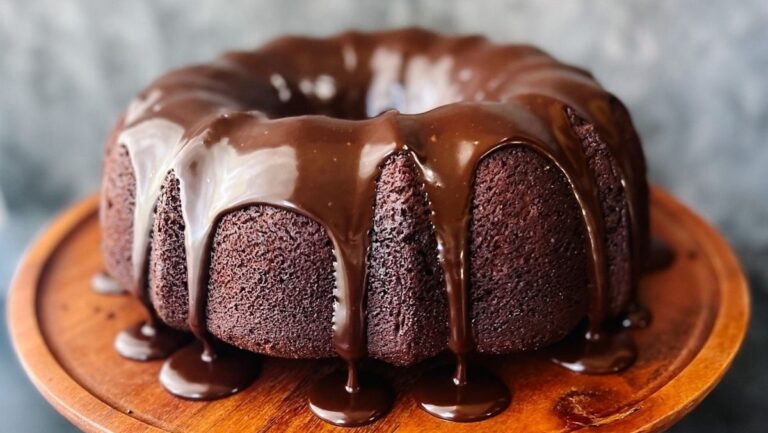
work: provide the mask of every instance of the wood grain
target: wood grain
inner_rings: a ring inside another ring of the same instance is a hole
[[[497,373],[513,390],[512,405],[498,417],[478,423],[460,424],[437,420],[416,407],[409,388],[424,365],[404,370],[373,363],[370,367],[393,379],[399,395],[393,411],[383,419],[357,431],[544,432],[585,431],[635,432],[660,431],[672,425],[702,400],[726,372],[744,337],[750,312],[747,282],[732,251],[713,229],[669,195],[655,188],[652,194],[652,224],[654,233],[670,244],[678,256],[672,268],[642,278],[640,300],[654,312],[653,326],[635,332],[640,355],[636,364],[623,374],[600,376],[575,375],[548,362],[546,351],[513,356],[483,358],[479,361]],[[171,397],[156,381],[161,362],[137,363],[121,359],[112,348],[115,332],[142,318],[140,309],[130,297],[97,295],[90,289],[91,276],[102,269],[95,196],[82,201],[59,217],[30,247],[15,276],[9,301],[8,316],[13,344],[28,375],[46,399],[74,424],[86,431],[137,432],[192,431],[218,432],[349,431],[322,423],[307,410],[305,392],[311,381],[338,366],[334,361],[303,361],[267,359],[260,379],[248,389],[232,397],[214,402],[190,402]]]

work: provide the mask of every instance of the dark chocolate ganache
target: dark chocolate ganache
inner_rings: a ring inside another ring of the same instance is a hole
[[[134,285],[129,289],[149,310],[148,321],[120,334],[115,348],[129,359],[151,359],[168,356],[159,378],[168,391],[185,399],[215,399],[241,390],[258,376],[258,356],[218,344],[206,329],[206,306],[212,237],[219,220],[228,212],[258,203],[294,211],[321,223],[331,239],[335,260],[333,343],[347,370],[323,378],[308,392],[309,408],[325,421],[344,426],[363,425],[385,414],[395,398],[386,381],[358,368],[366,356],[365,293],[376,184],[384,160],[397,153],[406,153],[416,165],[429,204],[449,310],[448,349],[454,354],[455,364],[426,373],[412,392],[424,410],[443,419],[474,422],[498,413],[510,405],[511,393],[505,382],[470,361],[475,348],[469,309],[469,232],[473,174],[480,160],[500,148],[522,146],[546,158],[563,174],[577,202],[585,228],[589,273],[587,327],[554,361],[576,372],[607,373],[625,369],[637,356],[631,334],[610,317],[605,225],[596,181],[580,138],[574,131],[574,122],[588,122],[606,143],[619,171],[630,224],[631,271],[635,285],[648,249],[648,208],[644,161],[637,139],[621,132],[629,118],[615,118],[613,107],[620,103],[583,70],[562,64],[531,46],[493,44],[480,37],[445,37],[415,29],[372,34],[349,32],[329,39],[283,38],[254,51],[228,53],[209,64],[185,68],[163,76],[146,89],[124,114],[118,140],[128,150],[136,181],[132,257]],[[188,323],[196,342],[177,351],[188,340],[159,323],[147,294],[148,249],[155,205],[165,176],[172,171],[179,181],[189,298]]]

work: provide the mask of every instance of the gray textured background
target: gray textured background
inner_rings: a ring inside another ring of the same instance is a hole
[[[500,41],[534,42],[566,61],[585,66],[628,104],[643,139],[653,180],[669,189],[716,224],[736,247],[752,282],[754,311],[750,334],[733,370],[702,406],[672,430],[678,432],[763,432],[768,430],[768,372],[768,315],[768,147],[764,141],[768,132],[768,1],[543,1],[252,1],[133,1],[0,0],[0,304],[4,299],[13,270],[25,245],[53,213],[98,188],[101,147],[109,126],[136,91],[166,69],[211,58],[224,49],[252,47],[282,33],[330,34],[351,27],[366,29],[419,25],[445,32],[480,32]],[[40,399],[22,374],[9,349],[6,330],[0,330],[0,430],[12,432],[69,431],[73,429]]]

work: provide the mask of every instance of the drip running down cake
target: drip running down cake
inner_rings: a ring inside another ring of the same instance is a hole
[[[472,363],[474,353],[503,354],[541,349],[575,332],[575,342],[555,355],[555,362],[580,373],[609,373],[628,367],[636,357],[633,339],[617,323],[646,319],[632,300],[648,246],[648,196],[643,154],[626,108],[586,71],[560,63],[537,48],[521,45],[496,45],[479,36],[443,36],[417,29],[372,33],[348,32],[329,38],[284,37],[254,51],[228,52],[212,62],[171,71],[147,87],[122,115],[106,144],[100,207],[106,273],[139,299],[148,312],[146,321],[118,334],[115,346],[124,357],[140,360],[166,358],[159,380],[172,394],[191,399],[213,399],[241,390],[258,377],[259,355],[293,358],[341,358],[344,368],[318,382],[307,396],[312,412],[338,425],[361,425],[384,415],[394,399],[387,383],[359,367],[366,357],[405,367],[447,351],[453,354],[453,364],[425,374],[412,393],[429,413],[449,420],[472,421],[494,415],[509,405],[509,386]],[[450,396],[474,395],[472,404],[457,404]]]

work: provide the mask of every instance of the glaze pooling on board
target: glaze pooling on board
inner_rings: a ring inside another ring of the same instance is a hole
[[[364,301],[369,246],[377,178],[386,159],[396,153],[405,152],[419,170],[430,207],[449,304],[449,348],[458,358],[453,380],[457,387],[467,385],[467,357],[475,348],[469,315],[469,237],[473,173],[481,159],[503,146],[524,146],[542,155],[564,174],[579,205],[586,229],[590,284],[588,339],[608,338],[602,333],[608,314],[608,291],[605,233],[597,182],[587,162],[582,140],[575,133],[574,121],[589,122],[606,143],[620,173],[630,222],[631,272],[636,277],[647,248],[647,194],[643,158],[636,137],[623,134],[629,120],[613,115],[624,108],[584,71],[561,64],[533,47],[492,45],[480,37],[440,37],[417,29],[376,34],[347,33],[331,39],[283,38],[256,51],[228,53],[213,64],[184,68],[158,79],[128,110],[119,140],[128,150],[137,180],[133,249],[134,293],[146,301],[146,261],[153,211],[164,178],[171,170],[179,181],[184,228],[189,298],[189,327],[203,344],[203,357],[214,362],[217,355],[206,328],[207,275],[211,241],[218,221],[225,213],[253,204],[267,204],[295,211],[321,222],[333,243],[336,282],[333,327],[335,351],[350,365],[345,388],[351,393],[359,388],[357,362],[366,356]]]

